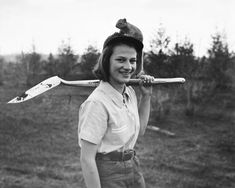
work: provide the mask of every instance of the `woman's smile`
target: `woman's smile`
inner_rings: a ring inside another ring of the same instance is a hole
[[[131,77],[132,73],[131,75],[132,71],[119,71],[119,73],[123,75],[125,77]]]
[[[110,74],[109,81],[112,86],[117,89],[117,88],[121,88],[128,82],[135,71],[136,69],[137,53],[135,49],[135,48],[125,45],[122,44],[117,46],[113,49],[113,53],[111,57],[110,58]]]

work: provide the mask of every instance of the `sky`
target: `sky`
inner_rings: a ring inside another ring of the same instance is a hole
[[[140,28],[144,36],[144,50],[149,50],[150,43],[160,26],[166,30],[166,35],[171,38],[171,46],[177,42],[181,42],[187,39],[194,44],[195,55],[199,56],[205,55],[212,42],[211,36],[217,32],[221,32],[225,34],[230,49],[235,52],[235,13],[234,9],[235,5],[235,0],[0,0],[0,54],[20,53],[21,51],[28,52],[32,51],[32,46],[35,46],[35,50],[40,53],[57,53],[59,48],[63,42],[70,44],[75,53],[82,54],[89,45],[95,46],[101,51],[104,40],[110,35],[118,30],[115,26],[118,19],[123,18]]]

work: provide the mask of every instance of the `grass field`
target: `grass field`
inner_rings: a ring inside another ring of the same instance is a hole
[[[84,187],[79,158],[79,148],[77,144],[77,135],[78,109],[81,102],[85,100],[90,90],[86,89],[65,87],[59,87],[36,98],[20,104],[13,105],[5,104],[9,100],[26,89],[24,88],[9,88],[5,87],[0,87],[0,188],[73,188]],[[223,116],[212,119],[205,117],[199,117],[187,118],[180,112],[154,123],[157,126],[175,133],[175,136],[168,136],[162,133],[147,130],[145,135],[139,139],[136,148],[138,154],[141,162],[141,166],[146,180],[147,187],[152,188],[234,188],[235,186],[235,119],[233,115],[229,117]],[[233,109],[230,108],[229,114],[233,113]]]

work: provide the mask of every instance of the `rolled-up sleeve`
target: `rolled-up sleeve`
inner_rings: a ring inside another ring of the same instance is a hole
[[[106,131],[107,127],[108,115],[106,110],[104,106],[101,102],[97,101],[87,101],[80,107],[79,114],[78,132],[79,144],[80,145],[81,138],[82,139],[88,141],[95,144],[100,144],[101,141]]]

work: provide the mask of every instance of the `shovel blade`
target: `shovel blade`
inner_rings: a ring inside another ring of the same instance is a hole
[[[9,101],[8,103],[19,103],[24,102],[37,96],[57,86],[61,83],[61,79],[57,76],[53,76],[43,81],[26,91],[20,95]]]

